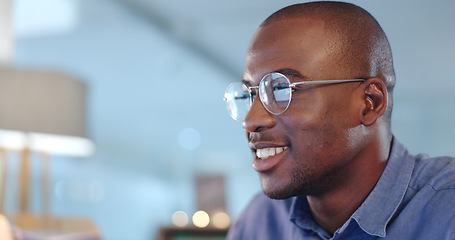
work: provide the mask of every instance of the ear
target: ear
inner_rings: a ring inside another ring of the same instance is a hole
[[[369,78],[362,84],[364,87],[364,103],[363,108],[361,114],[361,121],[364,126],[369,126],[375,123],[377,119],[385,113],[387,106],[387,90],[385,85],[381,79],[377,78]]]

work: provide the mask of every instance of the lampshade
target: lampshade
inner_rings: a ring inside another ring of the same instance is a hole
[[[93,151],[93,143],[87,138],[85,122],[86,116],[86,88],[83,83],[65,74],[55,72],[39,70],[26,70],[6,68],[0,68],[0,147],[11,149],[21,149],[27,147],[31,150],[63,155],[84,156],[90,155]]]

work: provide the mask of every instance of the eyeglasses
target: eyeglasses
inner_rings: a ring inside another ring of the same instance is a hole
[[[288,108],[292,99],[292,93],[298,85],[319,85],[365,81],[365,79],[328,80],[308,81],[304,81],[292,83],[290,81],[285,75],[277,72],[273,72],[265,75],[260,82],[258,86],[254,86],[250,87],[241,82],[236,82],[232,83],[228,86],[224,95],[224,100],[226,103],[227,109],[231,117],[235,120],[243,120],[250,108],[257,91],[258,89],[260,100],[267,111],[275,115],[279,115],[285,112]]]

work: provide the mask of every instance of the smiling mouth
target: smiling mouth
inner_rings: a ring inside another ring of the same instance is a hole
[[[285,147],[276,147],[257,149],[256,152],[256,156],[260,159],[266,159],[268,158],[276,155],[279,154],[285,150],[289,148],[287,146]]]

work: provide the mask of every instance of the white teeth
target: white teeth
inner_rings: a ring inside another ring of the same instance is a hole
[[[256,152],[256,156],[261,159],[265,159],[280,153],[287,149],[289,147],[278,147],[274,148],[269,148],[257,149]]]
[[[276,148],[276,151],[275,149],[276,154],[278,154],[284,151],[284,149],[282,148]]]

